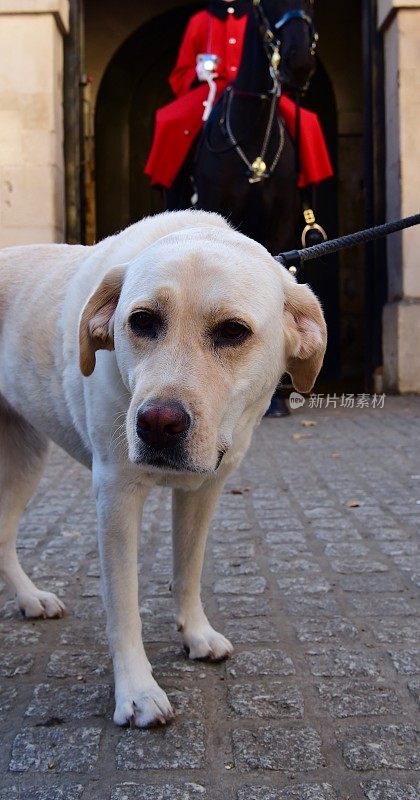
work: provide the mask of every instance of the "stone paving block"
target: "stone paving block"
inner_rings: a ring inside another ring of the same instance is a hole
[[[307,546],[306,538],[304,532],[298,529],[296,530],[289,529],[284,531],[276,530],[265,533],[265,540],[268,545],[272,545],[285,544],[289,545],[293,543],[296,545],[300,544],[306,548]]]
[[[390,542],[381,542],[379,545],[380,550],[386,554],[392,556],[406,555],[417,554],[419,551],[419,546],[417,542],[413,541],[394,541]]]
[[[233,542],[225,544],[215,544],[212,549],[213,557],[216,559],[245,558],[253,558],[255,555],[255,545],[252,543]]]
[[[350,558],[344,559],[333,558],[330,563],[333,570],[339,573],[348,575],[378,573],[388,572],[389,569],[385,563],[374,561],[369,561],[364,558]]]
[[[215,561],[215,573],[218,575],[227,576],[250,575],[256,575],[260,570],[259,565],[254,561],[247,559],[232,558],[228,559],[220,559]]]
[[[230,707],[238,716],[247,718],[262,717],[269,719],[292,718],[303,718],[304,702],[303,697],[296,686],[288,687],[279,682],[273,681],[268,684],[260,682],[255,683],[237,684],[228,687],[228,702]]]
[[[399,769],[406,770],[420,770],[420,734],[413,724],[385,724],[383,725],[363,726],[341,731],[340,736],[343,746],[343,758],[347,767],[353,770]]]
[[[305,783],[288,788],[274,789],[263,787],[257,787],[247,786],[239,790],[237,796],[237,800],[337,800],[337,794],[330,784],[309,784]]]
[[[81,589],[80,596],[86,598],[100,598],[102,597],[101,593],[100,578],[91,578],[85,580]]]
[[[333,639],[350,640],[358,637],[358,628],[349,620],[342,617],[331,617],[324,619],[312,618],[304,620],[294,626],[295,628],[297,637],[300,642],[324,642]]]
[[[0,598],[1,607],[0,608],[0,620],[13,620],[16,622],[17,620],[22,621],[22,615],[17,606],[15,598],[6,600],[4,596]],[[4,584],[0,584],[0,586],[2,585],[4,590]]]
[[[403,528],[386,526],[379,528],[375,528],[370,524],[368,529],[364,533],[364,538],[380,543],[387,542],[400,542],[408,539],[409,535]]]
[[[0,677],[12,677],[18,675],[28,674],[33,666],[34,660],[31,655],[12,652],[0,653]]]
[[[420,570],[420,556],[411,554],[407,555],[401,554],[403,555],[394,556],[393,559],[394,563],[403,571],[414,572]]]
[[[187,690],[171,689],[168,690],[168,696],[178,718],[182,715],[195,716],[199,716],[201,720],[204,716],[204,706],[203,693],[196,687],[190,686]]]
[[[148,617],[164,622],[173,622],[175,617],[175,611],[174,602],[172,597],[158,597],[154,596],[144,598],[140,604],[140,614],[143,621]]]
[[[92,716],[105,716],[109,704],[111,693],[111,686],[106,684],[88,685],[81,683],[68,686],[45,684],[40,684],[35,687],[33,699],[26,709],[25,716],[32,717],[42,720],[41,724],[48,724],[51,719],[59,719],[63,721],[74,719],[82,719]]]
[[[360,615],[365,616],[404,615],[414,614],[415,609],[412,604],[409,604],[405,598],[398,595],[392,595],[389,597],[383,596],[382,594],[377,597],[371,595],[367,598],[358,596],[350,597],[348,601],[350,606],[356,610]]]
[[[221,596],[217,598],[217,603],[220,613],[231,618],[244,617],[255,617],[266,616],[271,613],[271,607],[267,599],[260,596],[245,596],[241,597]]]
[[[378,674],[378,667],[373,657],[369,654],[341,648],[328,648],[311,648],[305,652],[309,656],[310,670],[313,675],[323,677],[376,677]]]
[[[330,591],[332,587],[326,579],[322,576],[318,577],[300,576],[291,576],[277,579],[277,583],[280,589],[286,594],[296,593],[313,594],[324,593]]]
[[[80,648],[82,644],[86,649],[95,651],[99,648],[108,650],[108,642],[104,625],[99,625],[89,624],[91,625],[79,624],[75,627],[74,624],[66,624],[60,635],[59,644],[63,646],[69,646],[73,648]],[[102,653],[102,658],[105,656]]]
[[[153,668],[153,673],[156,678],[163,676],[178,678],[181,677],[190,676],[194,679],[202,679],[208,677],[208,665],[205,665],[201,662],[188,659],[182,647],[175,647],[164,648],[160,647],[153,656],[149,655]],[[210,668],[224,671],[224,664],[212,664]]]
[[[0,624],[0,639],[5,650],[19,646],[25,646],[29,647],[37,644],[41,636],[41,629],[35,627],[36,623],[30,623],[22,618],[17,621],[7,622]]]
[[[14,786],[0,791],[0,800],[80,800],[84,789],[82,784],[66,783],[62,785],[52,785],[41,787],[31,786],[27,786],[20,788],[20,786]]]
[[[273,557],[269,563],[269,568],[272,573],[290,572],[319,573],[320,571],[320,566],[315,561],[301,558],[295,558],[286,560]]]
[[[336,600],[329,594],[323,595],[305,595],[293,597],[287,595],[284,601],[285,606],[288,612],[292,614],[297,614],[301,617],[307,616],[308,614],[320,616],[325,616],[336,615],[339,610]]]
[[[281,631],[277,630],[269,619],[264,617],[255,619],[251,618],[230,619],[225,621],[224,630],[225,635],[234,642],[248,644],[256,642],[277,642],[281,640],[282,636]]]
[[[328,558],[333,557],[365,557],[369,552],[369,548],[364,543],[356,541],[357,542],[330,542],[326,544],[324,550],[325,554]]]
[[[213,590],[215,594],[237,594],[254,595],[263,593],[266,590],[267,582],[265,578],[260,576],[242,576],[236,577],[223,578],[217,581],[214,585]]]
[[[86,621],[91,624],[94,619],[96,624],[101,621],[104,626],[105,624],[105,613],[102,598],[90,597],[76,601],[69,611],[76,620]]]
[[[246,532],[251,530],[251,524],[245,520],[234,519],[226,519],[218,520],[218,528],[225,533],[226,532]],[[226,537],[223,535],[223,539]]]
[[[317,731],[312,728],[285,728],[262,727],[252,730],[242,729],[234,730],[232,734],[234,757],[235,765],[244,770],[271,770],[304,772],[316,769],[324,765],[325,761],[321,749],[321,739]]]
[[[17,697],[17,689],[13,686],[6,686],[0,686],[0,718],[5,719],[8,713],[13,707],[15,701]]]
[[[110,657],[102,652],[69,652],[65,650],[57,650],[52,653],[48,662],[46,669],[47,677],[64,678],[81,676],[87,678],[93,676],[102,676],[106,674],[110,674]]]
[[[291,658],[286,653],[281,650],[275,649],[259,649],[252,651],[244,651],[233,656],[228,662],[226,668],[227,674],[233,677],[254,676],[286,676],[295,674],[295,669]]]
[[[407,675],[417,674],[420,673],[420,649],[408,649],[406,650],[398,650],[388,651],[394,666],[398,674]]]
[[[330,715],[334,718],[344,718],[352,716],[395,714],[399,713],[400,707],[399,699],[393,690],[379,683],[351,680],[353,681],[336,681],[326,684],[319,684],[317,688],[320,696]]]
[[[386,618],[372,624],[372,631],[373,635],[379,642],[388,643],[411,642],[416,645],[420,640],[420,625],[418,620],[403,620]]]
[[[44,584],[49,583],[42,588],[49,589],[50,579],[54,579],[55,575],[64,576],[74,576],[81,567],[82,560],[73,561],[69,560],[66,553],[54,553],[54,556],[45,561],[41,560],[37,561],[30,569],[30,575],[32,579],[38,583],[42,580]]]
[[[365,797],[369,800],[419,800],[419,794],[413,785],[403,785],[392,780],[387,779],[385,780],[372,780],[361,783]]]
[[[110,800],[206,800],[207,796],[206,790],[203,785],[196,783],[188,782],[181,786],[176,786],[172,784],[165,784],[161,786],[151,785],[141,785],[130,782],[125,782],[117,786],[112,792]]]
[[[49,772],[53,770],[58,773],[66,772],[87,773],[94,769],[98,758],[101,729],[96,727],[82,727],[70,728],[60,725],[59,727],[35,728],[24,728],[15,738],[12,748],[12,755],[9,765],[10,772]]]
[[[301,558],[310,559],[313,555],[307,551],[307,545],[298,542],[294,544],[268,544],[268,550],[270,557],[287,560],[285,559]]]
[[[417,703],[420,707],[420,679],[416,679],[418,680],[409,681],[407,685],[410,693],[414,698],[417,702]]]
[[[202,722],[187,720],[185,721],[175,721],[172,725],[160,728],[145,730],[128,730],[123,733],[117,745],[116,752],[116,762],[118,770],[169,769],[196,769],[204,766],[205,747],[204,742],[204,728]]]
[[[170,623],[156,622],[151,620],[146,617],[143,622],[142,629],[142,638],[145,643],[158,642],[164,642],[166,643],[179,641],[179,634],[176,629],[175,622],[171,621]]]
[[[338,527],[336,528],[332,527],[331,529],[319,530],[314,531],[313,535],[319,540],[325,542],[334,543],[363,540],[359,532],[355,530],[350,530],[346,528],[343,529]]]
[[[313,534],[318,538],[323,538],[318,535],[324,532],[334,532],[343,531],[346,535],[350,533],[348,537],[349,539],[353,538],[361,538],[359,533],[356,537],[352,534],[357,532],[350,520],[339,517],[335,511],[334,514],[329,518],[325,517],[324,519],[316,520],[308,523],[312,525]]]
[[[374,574],[369,575],[368,579],[363,575],[350,575],[340,578],[339,583],[341,588],[346,592],[354,593],[373,594],[384,592],[401,592],[402,586],[386,574]]]

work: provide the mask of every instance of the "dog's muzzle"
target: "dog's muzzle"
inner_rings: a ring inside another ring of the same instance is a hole
[[[161,401],[152,399],[145,402],[138,409],[136,421],[136,431],[139,438],[146,446],[152,448],[155,452],[168,451],[177,449],[185,438],[191,425],[191,417],[182,405],[176,401]]]

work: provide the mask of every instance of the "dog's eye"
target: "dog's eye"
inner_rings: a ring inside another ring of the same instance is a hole
[[[132,314],[129,319],[129,325],[131,329],[136,336],[150,338],[156,338],[162,327],[163,323],[162,319],[159,314],[148,311],[137,311]]]
[[[226,320],[218,325],[213,332],[213,340],[216,346],[226,346],[240,344],[251,335],[250,329],[245,325],[235,320]]]

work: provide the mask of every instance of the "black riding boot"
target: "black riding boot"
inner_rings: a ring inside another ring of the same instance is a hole
[[[290,411],[287,405],[285,400],[280,393],[276,391],[273,395],[271,399],[270,405],[268,409],[265,414],[265,417],[277,418],[284,417],[290,415]]]

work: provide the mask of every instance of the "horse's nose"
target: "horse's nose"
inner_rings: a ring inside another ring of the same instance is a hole
[[[160,449],[175,446],[186,434],[191,424],[191,418],[181,403],[174,401],[149,400],[140,406],[137,413],[136,426],[137,435],[146,444],[152,446],[156,449]]]

